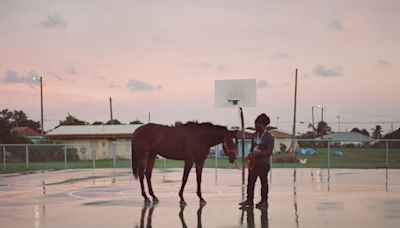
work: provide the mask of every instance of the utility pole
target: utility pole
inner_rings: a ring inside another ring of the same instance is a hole
[[[112,99],[110,96],[109,100],[110,106],[110,116],[111,120],[110,118],[111,122],[113,121],[113,117],[112,104]]]
[[[313,136],[315,139],[315,131],[314,116],[314,106],[312,106],[312,124]]]
[[[44,136],[44,128],[43,113],[43,89],[42,76],[40,76],[40,88],[41,104],[41,135]]]
[[[295,147],[294,143],[296,127],[296,117],[297,101],[297,75],[298,71],[296,68],[295,73],[295,86],[294,103],[294,115],[293,124],[292,141],[292,148],[291,148],[293,153],[295,154]]]

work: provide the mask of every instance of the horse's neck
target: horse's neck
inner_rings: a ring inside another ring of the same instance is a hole
[[[218,131],[205,131],[204,133],[200,134],[200,138],[209,146],[214,146],[219,144],[223,142],[224,136],[224,131],[218,129]]]

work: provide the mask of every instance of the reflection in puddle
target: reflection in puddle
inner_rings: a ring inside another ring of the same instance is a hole
[[[199,209],[197,211],[197,228],[202,228],[202,210],[205,205],[206,204],[199,204]],[[187,205],[183,205],[180,207],[179,218],[183,228],[187,228],[187,226],[184,217],[184,210],[186,206]]]
[[[248,228],[252,228],[259,227],[255,225],[254,216],[254,208],[252,207],[246,207],[241,209],[242,211],[240,221],[240,225],[243,226],[244,224],[244,215],[246,212],[246,223]],[[257,209],[261,211],[260,222],[262,228],[266,228],[269,226],[268,219],[268,208],[264,208],[266,209]]]
[[[146,227],[147,228],[151,228],[152,226],[152,216],[155,208],[157,204],[147,205],[145,204],[142,209],[141,211],[140,226],[136,225],[135,228],[142,228]],[[149,209],[149,211],[147,216],[147,220],[145,223],[145,216],[148,209]]]
[[[293,199],[295,215],[295,219],[296,227],[298,228],[299,226],[299,218],[298,213],[297,198],[296,181],[297,174],[297,170],[295,169],[294,168],[293,179]]]

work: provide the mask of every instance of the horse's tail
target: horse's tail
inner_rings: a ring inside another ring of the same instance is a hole
[[[136,180],[138,177],[138,159],[137,155],[134,150],[134,147],[133,142],[132,140],[131,147],[131,162],[133,174]]]

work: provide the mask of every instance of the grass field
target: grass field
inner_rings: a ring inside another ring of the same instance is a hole
[[[363,169],[386,168],[386,150],[381,148],[347,148],[330,148],[329,165],[330,168],[356,168]],[[84,168],[93,168],[93,161],[81,161],[77,162],[68,162],[66,167],[64,162],[30,163],[28,168],[25,163],[7,163],[0,166],[0,174],[11,173],[31,172],[41,170],[58,170],[66,168],[71,169]],[[298,155],[298,159],[307,159],[306,164],[294,163],[273,163],[271,168],[328,168],[328,152],[327,148],[317,149],[319,153],[316,155]],[[217,163],[218,168],[235,168],[235,165],[229,163],[226,158],[219,158],[216,163],[215,158],[206,159],[205,168],[215,168]],[[388,168],[396,169],[400,168],[400,149],[390,149],[388,156]],[[179,161],[158,159],[156,161],[155,168],[183,168],[184,164],[183,161]],[[95,168],[113,168],[113,160],[97,160],[95,164]],[[115,166],[117,168],[130,168],[130,160],[117,160]],[[336,157],[332,154],[337,150],[344,152],[344,157]],[[274,154],[274,157],[284,156],[286,155]],[[241,166],[241,160],[239,157],[238,161],[238,165]]]

